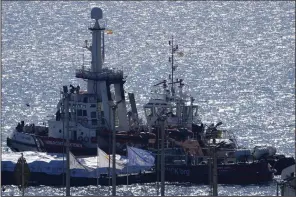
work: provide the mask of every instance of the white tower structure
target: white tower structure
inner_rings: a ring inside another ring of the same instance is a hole
[[[104,32],[105,28],[100,26],[99,19],[103,19],[103,14],[101,9],[99,8],[93,8],[91,11],[91,19],[95,19],[95,23],[94,26],[89,28],[92,32],[92,45],[88,48],[91,50],[92,56],[91,66],[91,70],[93,73],[97,73],[101,72],[103,63],[102,60],[102,36]],[[90,93],[98,93],[100,92],[99,88],[100,86],[98,82],[94,80],[88,80],[87,87],[87,92]]]
[[[109,126],[111,122],[110,119],[112,111],[110,107],[112,102],[112,99],[110,89],[110,85],[114,84],[115,94],[115,99],[118,104],[117,112],[118,116],[119,124],[117,130],[129,130],[126,105],[125,101],[123,84],[125,83],[123,76],[123,72],[114,70],[107,68],[102,68],[103,64],[104,38],[104,32],[105,28],[102,22],[103,16],[102,10],[99,8],[93,8],[91,12],[91,19],[95,20],[94,24],[88,29],[92,32],[92,45],[88,47],[86,42],[86,48],[90,50],[92,54],[91,66],[90,70],[81,69],[76,72],[76,77],[78,78],[87,79],[87,94],[96,96],[98,100],[102,105],[103,118],[108,121]]]

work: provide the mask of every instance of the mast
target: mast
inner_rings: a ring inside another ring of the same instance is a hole
[[[173,63],[174,65],[174,56],[173,41],[173,35],[172,38],[171,43],[172,41],[171,45],[171,49],[172,47],[171,52],[171,57],[172,55],[171,59],[172,57],[171,62],[172,62],[171,66],[171,70],[172,78],[171,76],[172,90],[172,94],[174,94],[173,84],[174,80],[173,81],[174,68]]]
[[[103,70],[102,67],[105,56],[104,32],[106,23],[103,23],[103,14],[100,8],[95,7],[91,11],[91,19],[95,19],[95,23],[89,29],[92,34],[92,45],[87,47],[87,41],[85,47],[92,53],[91,70],[78,69],[76,72],[76,77],[88,80],[87,81],[87,93],[91,95],[93,94],[97,96],[98,102],[102,102],[103,116],[107,121],[110,121],[110,114],[112,113],[110,105],[113,100],[111,94],[110,85],[114,84],[115,95],[115,99],[118,104],[117,108],[119,123],[118,129],[123,130],[128,130],[129,128],[128,121],[126,116],[127,112],[125,100],[124,89],[125,78],[123,76],[123,71],[116,70],[110,69],[106,67]]]
[[[103,18],[103,14],[101,9],[96,7],[91,10],[91,19],[95,19],[95,23],[94,26],[89,28],[90,31],[91,29],[92,35],[92,46],[91,46],[87,48],[91,51],[92,57],[91,66],[91,70],[93,73],[97,73],[101,71],[102,70],[103,56],[104,48],[102,51],[102,44],[104,41],[102,36],[102,32],[106,29],[102,28],[99,22],[99,20]],[[90,93],[100,93],[100,86],[98,81],[92,80],[89,79],[87,83],[87,92]]]
[[[174,40],[173,35],[171,41],[169,41],[169,45],[171,46],[171,57],[169,58],[169,62],[171,62],[171,82],[172,86],[171,89],[172,95],[173,97],[175,93],[174,84],[174,72],[176,68],[174,65],[174,54],[178,49],[178,45],[175,45],[174,47]]]

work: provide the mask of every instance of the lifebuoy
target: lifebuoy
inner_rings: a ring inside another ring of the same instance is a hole
[[[87,142],[89,141],[89,138],[88,137],[84,137],[84,141]]]
[[[81,136],[79,136],[78,139],[79,141],[83,141],[83,137]]]

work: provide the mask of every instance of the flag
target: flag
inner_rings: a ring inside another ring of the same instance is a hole
[[[75,156],[70,152],[69,152],[70,168],[71,169],[84,169],[88,171],[94,170],[93,169],[83,165],[82,163],[81,165],[81,161],[80,163]]]
[[[154,166],[155,159],[153,155],[149,152],[145,150],[133,147],[129,147],[129,146],[127,147],[128,153],[128,158],[129,162],[128,163],[129,166]]]
[[[113,31],[111,30],[106,30],[105,32],[108,34],[113,34]]]
[[[99,166],[100,168],[104,168],[109,167],[109,159],[110,161],[110,168],[113,168],[113,163],[112,158],[99,148],[98,149],[98,160]],[[123,163],[119,161],[115,161],[116,165],[115,168],[121,170],[125,167],[124,163]]]

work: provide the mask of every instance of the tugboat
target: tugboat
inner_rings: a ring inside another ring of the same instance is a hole
[[[194,99],[191,95],[184,91],[185,84],[183,79],[174,79],[174,71],[178,68],[174,64],[174,54],[178,52],[178,45],[174,45],[174,41],[173,36],[169,43],[171,50],[171,56],[168,61],[171,62],[171,73],[169,76],[169,80],[164,80],[158,83],[153,86],[152,95],[148,103],[144,105],[145,115],[149,132],[152,132],[156,137],[156,142],[151,150],[156,152],[160,145],[160,126],[159,117],[166,116],[165,142],[165,146],[172,149],[179,148],[183,149],[183,156],[190,155],[193,161],[206,162],[207,158],[211,156],[210,147],[216,146],[217,156],[221,161],[224,160],[235,163],[240,162],[251,162],[265,160],[274,170],[274,175],[280,175],[282,170],[287,167],[295,164],[295,159],[292,157],[285,157],[285,155],[280,155],[276,154],[276,148],[271,146],[256,146],[252,149],[247,149],[239,146],[237,142],[236,137],[233,133],[227,130],[218,128],[224,123],[220,122],[215,124],[213,123],[209,125],[203,123],[199,116],[198,109],[198,105],[194,103]]]

